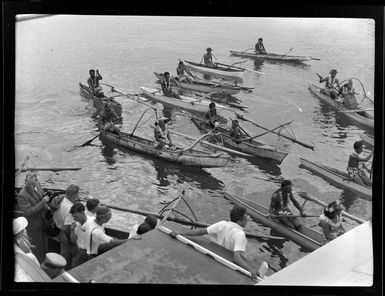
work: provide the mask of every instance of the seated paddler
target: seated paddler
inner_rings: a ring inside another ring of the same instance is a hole
[[[101,132],[106,129],[106,130],[115,134],[119,136],[120,138],[120,131],[119,127],[114,124],[116,122],[122,119],[118,116],[116,114],[112,108],[110,103],[105,101],[104,105],[104,109],[100,114],[98,120],[98,126],[99,132]]]
[[[232,124],[230,130],[230,136],[235,139],[241,139],[244,134],[241,130],[239,123],[237,119],[236,119],[232,121]]]
[[[341,92],[343,99],[343,103],[344,107],[351,110],[355,110],[359,108],[358,103],[355,96],[355,91],[354,89],[352,80],[350,78],[347,83],[342,86]]]
[[[167,119],[166,117],[162,117],[155,123],[154,134],[154,146],[158,149],[173,147],[175,147],[172,142],[170,134],[168,128],[166,124]]]
[[[322,93],[326,95],[331,97],[333,100],[337,100],[339,91],[340,89],[339,81],[336,77],[337,73],[337,70],[333,69],[330,72],[330,77],[326,77],[324,78],[320,76],[318,77],[320,78],[319,82],[321,83],[325,82],[325,88],[322,89],[321,92]]]
[[[172,87],[172,83],[169,72],[165,72],[163,75],[164,78],[163,79],[161,82],[161,86],[163,94],[168,97],[172,97],[174,98],[181,99],[181,97],[177,93],[173,91]],[[173,80],[177,85],[179,84],[177,81]]]
[[[95,74],[95,70],[91,69],[89,72],[90,76],[87,81],[88,85],[91,90],[92,94],[98,97],[104,97],[104,94],[101,87],[99,83],[100,80],[102,80],[102,76],[100,74],[98,70],[96,70],[96,76]]]
[[[361,141],[356,141],[353,146],[354,151],[349,157],[347,170],[349,177],[353,179],[353,181],[359,184],[364,185],[371,186],[372,184],[370,178],[366,175],[365,170],[370,174],[370,169],[366,166],[365,162],[367,162],[373,155],[373,150],[369,153],[367,157],[361,157],[360,153],[361,154],[363,150],[363,145]]]
[[[219,119],[217,113],[216,106],[214,102],[211,102],[209,105],[209,111],[205,113],[203,119],[207,127],[213,128],[217,125],[216,124],[217,121],[219,125]]]
[[[193,83],[192,79],[185,75],[185,67],[183,61],[179,61],[179,63],[176,69],[177,76],[177,80],[180,82],[182,82]]]
[[[263,44],[263,38],[258,38],[258,42],[255,45],[255,53],[258,54],[267,54],[267,53]]]

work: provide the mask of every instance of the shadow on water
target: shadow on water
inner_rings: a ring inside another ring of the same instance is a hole
[[[309,69],[310,67],[310,65],[302,62],[287,62],[276,60],[270,60],[254,59],[254,68],[256,71],[260,71],[262,66],[264,62],[268,62],[270,64],[281,66],[286,66],[298,68],[303,69]]]
[[[247,159],[251,164],[256,166],[260,170],[270,175],[275,176],[281,176],[282,173],[280,168],[277,163],[276,163],[272,160],[270,160],[262,158],[256,157],[252,157],[254,158],[247,158]]]
[[[158,184],[154,184],[160,187],[168,187],[171,183],[167,177],[172,176],[178,183],[191,182],[197,183],[199,188],[215,191],[216,190],[223,189],[224,185],[221,181],[215,178],[209,173],[202,168],[195,167],[191,167],[175,164],[148,156],[111,143],[109,143],[102,141],[103,145],[101,151],[108,164],[111,165],[116,163],[114,157],[117,153],[115,148],[127,154],[134,156],[139,156],[144,159],[151,160],[157,173]]]

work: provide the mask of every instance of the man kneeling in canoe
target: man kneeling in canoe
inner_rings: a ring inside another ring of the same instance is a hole
[[[179,234],[189,236],[199,236],[209,234],[214,239],[216,243],[233,252],[233,262],[250,272],[253,279],[257,279],[257,276],[261,276],[258,269],[250,264],[250,260],[246,256],[246,248],[247,240],[245,232],[243,230],[247,223],[247,209],[243,207],[234,206],[230,213],[230,221],[221,221],[211,225],[207,228],[187,229],[181,233],[171,232],[171,236],[175,238]],[[267,262],[262,262],[263,268],[268,268]]]
[[[339,91],[340,89],[339,80],[336,78],[337,70],[333,69],[330,72],[330,77],[327,77],[323,78],[322,76],[318,75],[320,79],[319,82],[321,83],[325,82],[325,88],[320,91],[322,93],[326,95],[331,97],[333,100],[337,100]]]
[[[372,185],[372,183],[368,176],[365,174],[364,169],[368,172],[370,172],[369,168],[365,165],[365,161],[366,163],[373,155],[373,150],[371,151],[367,157],[361,157],[360,154],[362,153],[363,149],[362,147],[363,145],[361,141],[356,141],[353,146],[355,151],[349,156],[348,165],[347,169],[349,177],[353,179],[353,181],[361,185],[373,186]]]
[[[168,72],[166,72],[163,74],[164,78],[161,82],[161,86],[163,94],[168,97],[172,97],[175,98],[180,99],[182,98],[178,95],[180,94],[175,93],[172,89],[170,77],[170,73]],[[180,83],[176,82],[174,83],[178,84]]]
[[[96,76],[95,74],[95,70],[91,69],[89,72],[90,76],[87,81],[88,85],[90,88],[93,94],[97,97],[104,97],[104,94],[101,87],[99,83],[99,80],[102,80],[102,76],[100,74],[98,70],[96,70]]]
[[[154,146],[158,149],[173,147],[175,147],[172,142],[170,134],[165,122],[167,119],[166,117],[162,117],[155,123],[154,136]]]
[[[104,105],[104,110],[100,113],[98,121],[98,126],[99,132],[101,132],[106,129],[106,130],[115,134],[119,136],[120,138],[120,130],[116,125],[115,127],[114,122],[120,120],[119,116],[114,112],[109,102],[105,102]]]
[[[288,206],[289,204],[289,198],[300,212],[301,216],[304,217],[306,216],[304,211],[298,202],[294,197],[292,191],[292,182],[289,180],[283,180],[281,184],[281,188],[280,188],[273,193],[269,210],[271,218],[277,218],[281,223],[294,229],[299,230],[302,226],[296,217],[292,217],[293,215],[291,211]]]

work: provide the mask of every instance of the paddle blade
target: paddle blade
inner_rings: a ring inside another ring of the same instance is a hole
[[[260,267],[259,270],[259,275],[262,279],[266,278],[266,274],[269,268],[268,264],[265,262],[263,262]]]

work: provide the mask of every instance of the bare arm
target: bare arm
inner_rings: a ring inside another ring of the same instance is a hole
[[[199,236],[204,235],[208,233],[207,228],[197,228],[195,229],[187,229],[183,231],[180,233],[178,233],[182,235],[193,236]]]
[[[334,237],[330,231],[329,226],[328,228],[328,224],[323,221],[322,222],[321,220],[320,225],[327,240],[329,240],[329,241],[334,239]]]
[[[278,196],[275,192],[272,196],[270,205],[269,210],[270,216],[272,216],[272,217],[276,214],[274,214],[276,207],[276,203],[279,202],[278,197]]]
[[[243,251],[234,251],[234,254],[233,259],[236,264],[242,267],[247,270],[251,273],[253,279],[256,279],[258,275],[258,269],[248,264],[245,259],[246,259],[245,252]]]
[[[295,206],[300,212],[303,217],[305,214],[303,209],[300,205],[299,203],[294,197],[292,193],[290,193],[290,198],[293,203]]]

